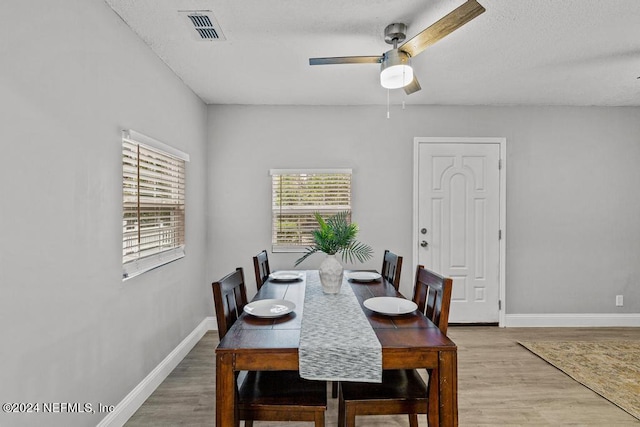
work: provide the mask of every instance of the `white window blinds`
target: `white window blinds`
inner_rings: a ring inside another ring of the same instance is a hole
[[[124,131],[123,139],[123,278],[128,278],[184,256],[185,234],[185,164],[188,159],[188,155],[133,131]]]
[[[313,243],[312,230],[319,228],[313,213],[318,212],[324,219],[341,211],[351,212],[351,169],[301,170],[274,169],[270,171],[272,178],[272,249],[276,252],[300,252]]]

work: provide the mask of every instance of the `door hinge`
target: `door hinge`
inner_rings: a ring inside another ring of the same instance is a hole
[[[499,310],[501,310],[501,300],[498,301]]]
[[[498,235],[498,239],[501,240],[502,238],[502,231],[500,228]]]
[[[498,163],[499,169],[500,171],[502,168],[502,159],[499,159],[499,165]]]

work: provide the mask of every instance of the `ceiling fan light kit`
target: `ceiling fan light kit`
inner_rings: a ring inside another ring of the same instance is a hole
[[[383,87],[389,89],[394,89],[403,88],[413,81],[414,75],[409,55],[397,49],[394,49],[387,52],[383,55],[383,60],[381,65],[380,82]]]
[[[475,0],[468,0],[463,4],[398,47],[398,43],[403,42],[406,37],[406,25],[401,23],[390,24],[385,29],[385,42],[393,45],[393,49],[386,52],[381,56],[361,56],[339,57],[309,58],[309,65],[381,63],[380,82],[383,87],[389,89],[403,88],[408,96],[422,89],[414,73],[411,63],[411,58],[416,56],[427,48],[484,12],[485,8]]]

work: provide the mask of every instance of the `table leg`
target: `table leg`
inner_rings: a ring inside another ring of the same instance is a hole
[[[235,402],[236,393],[235,392],[235,385],[233,365],[233,355],[228,353],[216,354],[216,427],[234,427],[239,424],[236,419]]]
[[[458,410],[457,387],[457,351],[441,351],[439,354],[439,366],[438,370],[439,378],[439,382],[440,426],[458,426]]]

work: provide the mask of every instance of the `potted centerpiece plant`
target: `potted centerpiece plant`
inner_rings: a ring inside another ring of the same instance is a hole
[[[324,220],[317,211],[314,215],[320,228],[313,230],[314,245],[307,248],[305,254],[295,262],[296,267],[311,255],[317,252],[323,252],[327,255],[319,267],[320,280],[325,293],[338,293],[342,283],[344,268],[335,256],[340,253],[343,261],[352,263],[356,260],[360,262],[364,262],[372,257],[373,251],[371,247],[356,240],[358,229],[357,224],[349,221],[349,211],[342,211]]]

